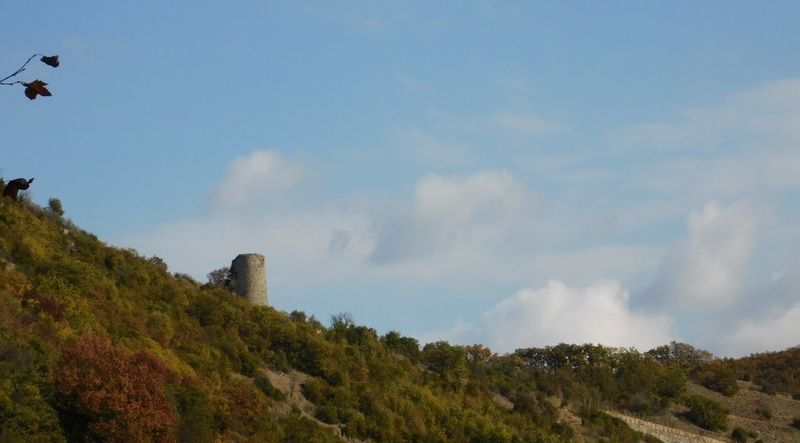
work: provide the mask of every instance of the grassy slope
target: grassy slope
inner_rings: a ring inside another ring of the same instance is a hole
[[[755,432],[759,438],[766,442],[795,442],[800,441],[800,431],[790,426],[793,419],[800,416],[800,401],[794,400],[786,394],[767,395],[761,391],[760,387],[747,382],[739,381],[740,389],[738,393],[731,397],[727,397],[694,384],[690,385],[690,391],[709,397],[723,404],[730,412],[728,423],[729,430],[738,427]],[[720,434],[729,435],[730,431]]]

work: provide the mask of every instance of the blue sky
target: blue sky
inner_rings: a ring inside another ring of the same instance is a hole
[[[29,194],[38,204],[59,197],[69,218],[108,243],[164,258],[173,272],[187,273],[199,280],[245,251],[267,256],[270,302],[280,310],[303,310],[327,323],[331,313],[352,312],[357,323],[430,341],[442,339],[461,344],[483,343],[500,353],[523,347],[586,342],[648,349],[675,339],[733,357],[797,345],[800,334],[800,263],[796,253],[800,239],[800,58],[797,2],[302,2],[86,2],[67,4],[34,1],[6,4],[0,22],[4,35],[0,74],[10,74],[33,53],[60,54],[62,65],[56,70],[35,62],[19,78],[46,81],[53,95],[29,102],[18,85],[1,87],[0,176],[37,178]]]

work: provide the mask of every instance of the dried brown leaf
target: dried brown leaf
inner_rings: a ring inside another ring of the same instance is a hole
[[[49,90],[45,86],[48,84],[40,80],[35,80],[34,82],[28,83],[21,83],[26,87],[25,94],[30,100],[34,100],[38,95],[46,96],[50,96],[52,95]]]
[[[53,56],[43,56],[40,60],[44,63],[50,66],[54,67],[58,67],[59,65],[59,58],[58,54]]]

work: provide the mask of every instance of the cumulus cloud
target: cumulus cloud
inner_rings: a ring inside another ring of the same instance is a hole
[[[472,245],[485,245],[496,240],[502,240],[502,228],[513,220],[519,221],[519,217],[534,211],[539,205],[534,193],[508,171],[488,171],[465,177],[446,177],[438,175],[430,175],[417,182],[410,208],[385,220],[379,228],[376,246],[370,257],[372,262],[381,264],[421,257],[449,250],[457,246]]]
[[[688,238],[679,241],[669,253],[654,284],[654,293],[662,300],[652,300],[664,305],[709,310],[724,307],[735,301],[741,296],[745,278],[743,274],[756,240],[756,229],[759,223],[759,213],[754,205],[746,201],[741,201],[726,207],[718,202],[709,202],[701,209],[693,211],[687,218]]]
[[[595,343],[617,347],[635,347],[641,350],[647,350],[674,339],[672,319],[664,315],[652,315],[645,312],[635,312],[629,307],[630,293],[618,282],[611,280],[599,280],[585,287],[569,287],[563,282],[552,280],[544,287],[536,289],[526,288],[499,302],[482,314],[479,328],[460,321],[453,330],[444,332],[441,336],[463,343],[473,341],[485,344],[497,352],[511,352],[517,348],[546,346],[561,343]],[[425,336],[427,340],[435,336]]]
[[[774,312],[762,318],[754,319],[746,319],[738,325],[731,333],[725,334],[722,338],[715,341],[723,355],[740,356],[770,350],[780,350],[799,345],[797,339],[800,335],[800,304],[796,304],[787,309]]]
[[[211,205],[216,208],[221,207],[237,207],[265,200],[278,194],[295,185],[303,175],[303,171],[300,166],[286,159],[278,151],[255,151],[246,156],[237,158],[228,166],[226,174],[210,193],[209,198]]]

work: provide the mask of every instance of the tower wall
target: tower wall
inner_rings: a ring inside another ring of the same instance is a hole
[[[239,295],[247,299],[252,303],[258,305],[268,306],[267,289],[266,262],[265,258],[262,254],[249,253],[239,255],[232,261],[230,269],[231,275],[229,284],[232,290]]]

